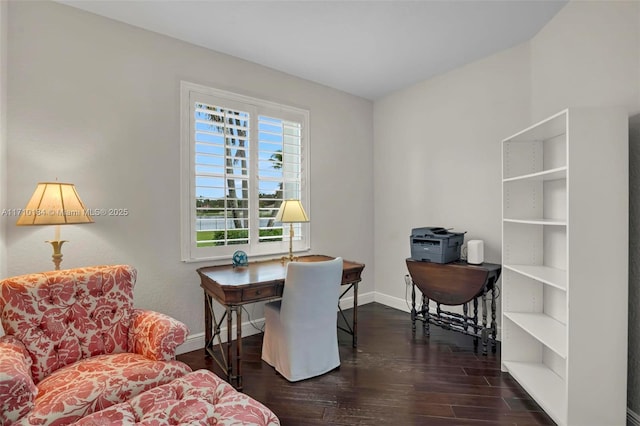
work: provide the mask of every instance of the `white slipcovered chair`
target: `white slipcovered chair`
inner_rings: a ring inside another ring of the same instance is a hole
[[[314,377],[331,371],[340,365],[337,332],[337,309],[344,261],[339,257],[332,260],[317,262],[292,262],[288,264],[282,300],[265,304],[265,331],[262,350],[262,359],[288,380],[292,382]]]

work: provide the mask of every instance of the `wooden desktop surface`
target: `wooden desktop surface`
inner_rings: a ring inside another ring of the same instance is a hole
[[[460,261],[446,264],[418,261],[408,258],[406,264],[412,279],[414,283],[426,297],[439,303],[447,305],[460,305],[470,301],[486,290],[486,286],[493,286],[500,275],[501,265],[486,262],[479,265],[473,265]]]
[[[281,297],[283,290],[288,261],[283,263],[279,258],[265,261],[251,262],[246,266],[240,266],[224,265],[199,268],[197,271],[201,278],[201,287],[223,305],[239,305]],[[361,280],[361,274],[365,265],[360,263],[343,260],[343,270],[342,285],[350,284]],[[309,262],[330,260],[334,257],[322,255],[309,255],[296,258],[300,262]]]

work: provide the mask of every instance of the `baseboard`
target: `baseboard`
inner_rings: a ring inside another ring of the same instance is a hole
[[[375,295],[376,293],[372,291],[367,293],[358,293],[358,306],[364,305],[375,301]],[[349,309],[353,307],[353,296],[346,296],[339,300],[341,309]]]
[[[185,342],[177,348],[176,353],[177,355],[197,350],[204,348],[204,332],[200,332],[188,336]],[[264,318],[261,318],[242,322],[242,336],[247,337],[259,333],[264,324]],[[374,302],[375,298],[375,292],[358,293],[358,306]],[[349,309],[353,307],[353,296],[345,296],[340,301],[340,307],[343,309]],[[227,327],[221,327],[221,339],[222,343],[226,343],[227,339]],[[236,337],[236,326],[232,326],[232,336]]]
[[[640,416],[629,408],[627,408],[627,426],[640,426]]]
[[[204,347],[204,332],[200,332],[202,333],[197,333],[189,335],[186,340],[183,344],[177,347],[176,351],[176,355],[182,354],[201,349]]]
[[[389,307],[403,311],[408,313],[412,312],[410,306],[405,299],[387,295],[379,292],[374,292],[374,301],[382,304]]]

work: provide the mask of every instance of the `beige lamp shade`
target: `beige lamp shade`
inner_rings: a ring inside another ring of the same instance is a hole
[[[281,204],[279,209],[274,220],[275,222],[288,223],[294,223],[309,222],[309,219],[300,201],[298,200],[284,200]]]
[[[24,210],[21,213],[16,224],[17,226],[34,225],[52,225],[71,224],[94,223],[93,219],[88,213],[73,184],[56,182],[43,182],[38,184],[32,196]]]
[[[293,256],[293,246],[292,246],[294,235],[293,223],[309,222],[309,219],[300,201],[301,200],[290,199],[292,200],[284,200],[281,204],[274,220],[275,222],[290,223],[289,238],[289,255],[282,258],[283,264],[285,260],[293,261],[298,258]]]

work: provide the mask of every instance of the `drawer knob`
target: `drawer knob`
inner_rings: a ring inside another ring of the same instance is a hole
[[[260,295],[261,294],[261,290],[257,290],[256,293],[256,295]]]

